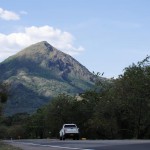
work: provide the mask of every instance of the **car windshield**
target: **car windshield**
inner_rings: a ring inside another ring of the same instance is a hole
[[[68,128],[76,128],[76,126],[74,125],[66,125],[63,127]]]

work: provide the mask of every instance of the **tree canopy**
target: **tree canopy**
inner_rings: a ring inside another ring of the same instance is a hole
[[[59,131],[64,123],[76,123],[80,130],[80,137],[85,137],[91,139],[130,139],[128,138],[135,139],[145,139],[150,138],[150,72],[149,57],[146,57],[143,61],[133,64],[123,70],[125,72],[116,79],[106,79],[106,81],[97,80],[94,88],[87,91],[76,96],[71,96],[64,94],[58,96],[51,100],[49,104],[42,108],[32,115],[24,117],[28,120],[22,127],[25,130],[21,130],[19,125],[17,126],[17,130],[14,132],[18,132],[27,138],[37,138],[54,137],[58,137]],[[4,119],[3,124],[10,122],[8,120]],[[11,123],[14,119],[9,118]],[[20,119],[20,124],[24,121]],[[95,74],[98,76],[100,74]],[[17,124],[13,124],[16,126]],[[17,135],[16,133],[13,134]]]

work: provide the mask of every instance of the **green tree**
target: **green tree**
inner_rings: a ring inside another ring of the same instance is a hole
[[[25,131],[24,125],[20,124],[21,125],[15,125],[11,126],[8,128],[7,129],[7,138],[19,139],[24,138],[26,137],[24,135],[26,134]]]
[[[150,87],[150,74],[149,57],[148,57],[142,61],[125,68],[123,75],[120,75],[118,79],[114,79],[109,82],[112,84],[107,84],[107,86],[97,93],[96,100],[97,105],[93,106],[95,110],[92,117],[88,121],[90,129],[96,138],[149,138],[150,134],[150,108],[149,110],[150,104],[150,93],[149,95]],[[88,100],[92,95],[94,98],[95,94],[94,92],[90,96],[86,94]]]
[[[47,107],[47,115],[45,115],[45,120],[47,121],[46,124],[47,124],[49,128],[49,132],[51,132],[51,136],[53,136],[57,137],[60,129],[64,123],[73,123],[74,122],[76,117],[75,116],[75,109],[76,105],[75,107],[74,102],[75,101],[73,97],[72,97],[68,95],[62,94],[57,97],[53,99]]]
[[[5,103],[7,99],[8,94],[7,91],[7,86],[8,88],[7,84],[4,84],[0,83],[0,117],[2,114],[1,115],[2,111],[3,103]]]
[[[128,105],[129,103],[131,107],[130,110],[132,113],[134,117],[135,125],[135,131],[134,136],[137,138],[141,138],[142,134],[142,132],[146,132],[143,130],[145,130],[144,128],[150,125],[149,122],[150,113],[149,109],[150,101],[150,93],[149,95],[150,87],[150,66],[148,65],[148,61],[149,57],[148,57],[141,62],[140,62],[136,65],[134,64],[131,66],[125,69],[125,72],[123,78],[122,76],[122,80],[125,80],[128,85],[128,89],[125,90],[128,90],[128,95],[127,100],[128,98]]]
[[[45,115],[47,115],[45,112],[45,108],[43,107],[39,109],[38,109],[36,113],[32,114],[33,115],[29,117],[28,120],[29,121],[25,124],[26,134],[27,132],[27,137],[32,138],[41,138],[41,139],[45,137],[45,133],[47,128],[45,122]]]
[[[3,104],[7,101],[7,87],[6,89],[7,85],[5,84],[0,83],[0,139],[6,138],[7,136],[7,127],[5,125],[1,125],[1,123],[4,118],[2,115]]]

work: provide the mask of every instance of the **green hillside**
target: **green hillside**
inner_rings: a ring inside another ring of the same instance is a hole
[[[24,49],[15,55],[10,57],[0,64],[0,81],[8,83],[11,86],[9,91],[10,95],[5,109],[5,113],[9,115],[17,113],[26,112],[30,113],[34,112],[38,108],[47,103],[51,98],[59,94],[64,93],[68,94],[75,95],[84,91],[90,88],[93,84],[94,78],[93,74],[89,72],[86,68],[73,58],[70,56],[58,50],[45,41],[32,45]]]

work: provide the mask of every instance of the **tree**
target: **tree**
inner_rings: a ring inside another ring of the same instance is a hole
[[[4,84],[0,83],[0,102],[2,103],[6,102],[8,94],[7,92],[8,84],[6,84],[2,83]]]
[[[47,107],[47,112],[45,116],[45,118],[47,126],[49,126],[49,132],[51,132],[51,136],[56,137],[57,137],[60,129],[64,123],[76,123],[75,118],[76,118],[75,115],[77,111],[74,109],[76,109],[74,103],[75,105],[75,99],[71,96],[63,94],[62,94],[57,97],[53,99]]]
[[[96,92],[97,105],[95,105],[93,114],[88,121],[90,129],[96,138],[149,138],[150,136],[150,93],[149,95],[150,89],[150,74],[149,57],[148,57],[142,61],[125,68],[124,74],[119,76],[120,77],[109,82],[112,84],[110,84],[101,90],[97,94]],[[86,94],[87,98],[93,101],[93,97],[95,97],[95,93],[92,93],[90,96]]]
[[[0,83],[0,118],[2,114],[3,102],[4,104],[7,100],[8,94],[7,90],[8,86],[9,85],[5,84]]]
[[[144,138],[145,134],[149,129],[150,121],[149,116],[150,118],[150,113],[149,109],[150,105],[150,93],[149,95],[150,87],[150,74],[149,57],[145,57],[147,58],[142,61],[137,63],[138,64],[133,64],[125,69],[125,70],[124,74],[119,77],[116,81],[116,93],[115,97],[120,103],[118,114],[121,114],[119,115],[118,116],[118,124],[119,122],[121,129],[122,127],[128,131],[132,131],[134,139],[135,138]],[[123,125],[125,123],[126,127]]]
[[[41,107],[43,108],[39,108],[36,112],[37,113],[31,114],[33,115],[27,118],[28,120],[27,124],[26,122],[25,124],[26,134],[27,134],[26,136],[30,138],[41,138],[41,139],[45,137],[45,133],[47,128],[45,122],[45,115],[46,115],[45,111],[45,107]]]

